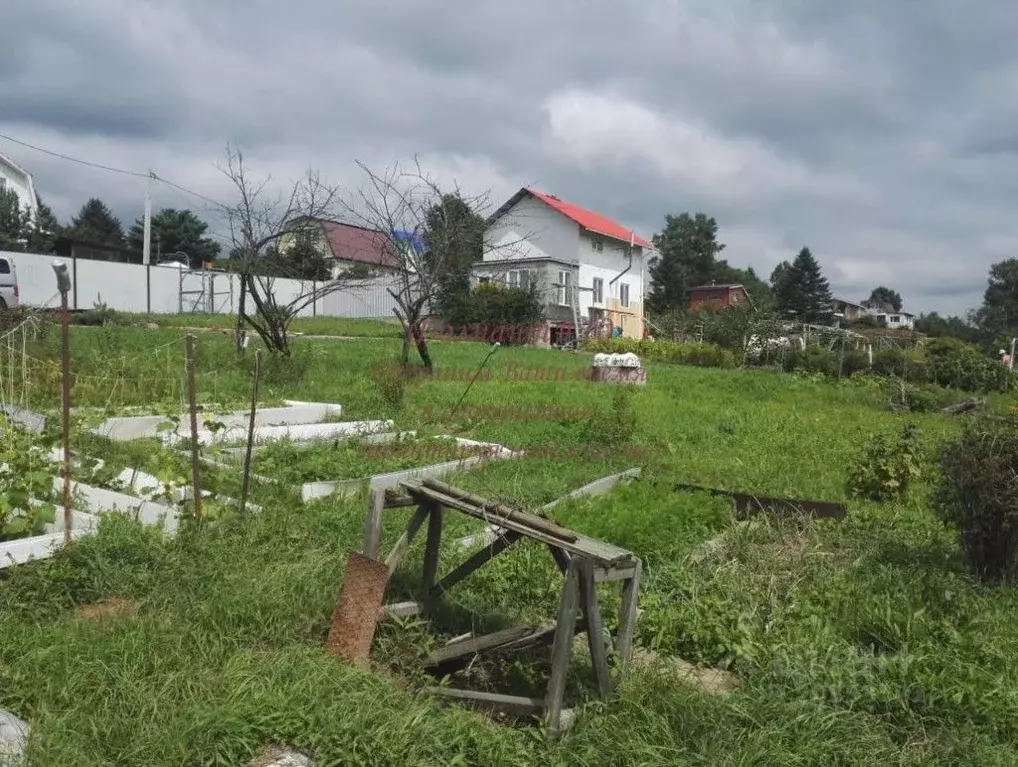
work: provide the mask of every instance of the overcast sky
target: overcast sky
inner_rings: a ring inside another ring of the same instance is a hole
[[[229,188],[214,166],[228,141],[240,144],[253,170],[290,181],[311,164],[336,183],[359,184],[355,158],[380,167],[418,154],[431,172],[501,201],[525,184],[621,220],[646,237],[660,230],[666,213],[702,211],[717,218],[728,261],[768,276],[774,265],[808,244],[840,296],[859,300],[880,282],[900,290],[910,310],[961,312],[980,303],[989,264],[1018,253],[1018,5],[1014,0],[703,0],[473,1],[197,0],[3,0],[0,20],[0,133],[93,162],[141,171],[148,169],[210,197],[229,201]],[[128,226],[143,210],[144,181],[55,159],[0,139],[0,150],[34,173],[38,193],[65,220],[92,194],[105,199]],[[208,204],[159,185],[154,207],[189,207],[204,216]]]

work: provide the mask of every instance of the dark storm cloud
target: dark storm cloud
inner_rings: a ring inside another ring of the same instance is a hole
[[[530,182],[624,221],[649,237],[670,213],[699,209],[718,218],[728,260],[767,275],[776,262],[809,244],[838,291],[859,299],[877,282],[891,283],[914,309],[960,311],[979,302],[989,264],[1018,251],[1018,218],[1012,214],[1018,194],[1018,48],[1018,5],[998,0],[965,6],[952,0],[825,2],[647,0],[641,3],[459,2],[238,2],[94,0],[86,4],[38,0],[4,9],[0,33],[0,132],[97,162],[159,173],[219,200],[231,192],[213,166],[227,141],[239,142],[256,166],[283,180],[312,164],[335,180],[357,184],[354,157],[379,165],[419,152],[431,167],[471,188],[505,195]],[[66,217],[93,193],[107,199],[129,224],[139,214],[144,182],[75,166],[0,141],[0,149],[34,171],[38,190]],[[155,203],[205,212],[205,204],[159,186]]]

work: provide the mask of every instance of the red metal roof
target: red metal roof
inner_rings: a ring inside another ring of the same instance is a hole
[[[540,192],[531,188],[526,188],[525,191],[576,223],[592,232],[627,243],[631,241],[636,245],[646,248],[653,248],[652,244],[619,224],[603,216],[562,200],[552,195]]]
[[[393,251],[390,239],[380,232],[348,224],[331,221],[323,221],[322,224],[333,255],[337,259],[356,262],[388,268],[398,268],[400,264]]]

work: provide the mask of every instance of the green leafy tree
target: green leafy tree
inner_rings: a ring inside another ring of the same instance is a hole
[[[890,307],[891,311],[896,312],[900,312],[903,305],[903,300],[900,294],[892,289],[885,286],[879,286],[873,290],[865,303],[870,307],[885,306]]]
[[[978,343],[981,338],[981,332],[978,327],[966,319],[956,316],[942,316],[935,312],[923,314],[916,319],[915,326],[916,331],[935,338],[956,338],[971,343]]]
[[[306,281],[329,281],[332,276],[330,263],[315,242],[315,236],[310,230],[299,230],[295,234],[292,244],[283,252],[276,250],[271,251],[272,257],[268,266],[273,276]]]
[[[767,283],[760,279],[753,268],[749,267],[745,269],[731,266],[724,260],[719,260],[716,265],[712,276],[713,280],[720,284],[740,284],[745,287],[753,302],[755,308],[765,310],[773,306],[774,300],[773,291]]]
[[[19,196],[12,190],[0,188],[0,250],[23,252],[25,247],[31,225],[30,218],[27,209],[21,205]]]
[[[683,213],[677,216],[667,214],[664,231],[653,236],[653,243],[659,255],[650,263],[651,291],[648,300],[649,308],[659,312],[684,306],[689,288],[708,282],[714,275],[717,264],[717,257],[725,246],[717,241],[718,226],[715,219],[702,213]]]
[[[28,228],[27,249],[30,253],[49,254],[54,253],[56,241],[62,232],[62,228],[52,210],[36,195],[36,202],[37,210],[35,220],[30,223]]]
[[[102,201],[97,198],[91,198],[83,205],[78,214],[72,220],[68,235],[74,237],[114,247],[124,247],[124,234],[122,224]]]
[[[431,206],[425,214],[424,240],[426,248],[422,259],[432,273],[435,285],[433,307],[437,314],[444,317],[456,311],[456,307],[465,300],[470,291],[470,271],[473,264],[482,259],[484,246],[483,235],[486,221],[458,194],[444,194],[439,202]]]
[[[804,247],[790,265],[779,264],[771,278],[776,281],[775,293],[777,308],[784,316],[794,316],[797,320],[805,323],[818,324],[829,321],[832,313],[832,295],[828,281],[823,276],[820,266],[808,248]]]
[[[983,304],[976,314],[977,322],[988,340],[1018,336],[1018,259],[1011,258],[992,265],[989,274],[988,285],[984,294]]]
[[[151,251],[166,254],[181,252],[187,255],[191,268],[200,268],[202,263],[215,260],[219,255],[221,248],[220,244],[205,236],[209,226],[188,210],[181,210],[166,208],[153,215],[151,222]],[[127,236],[128,245],[133,251],[142,252],[144,245],[144,220],[139,217],[130,229]]]

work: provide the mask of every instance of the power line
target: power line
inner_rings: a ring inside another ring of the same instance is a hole
[[[221,208],[229,208],[224,204],[169,180],[153,172],[145,173],[113,167],[80,159],[34,145],[29,143],[0,133],[0,138],[44,154],[85,166],[135,177],[155,180]]]
[[[149,174],[141,173],[108,166],[83,160],[39,147],[0,133],[0,138],[36,151],[65,160],[83,165],[108,171],[143,178],[148,178]]]

